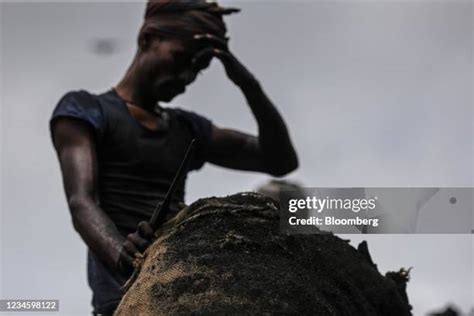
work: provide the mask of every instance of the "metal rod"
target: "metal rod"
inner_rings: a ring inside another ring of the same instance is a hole
[[[167,216],[165,215],[169,212],[169,208],[178,184],[181,179],[186,173],[188,170],[188,166],[192,158],[194,151],[195,141],[197,140],[192,139],[188,147],[184,157],[179,168],[176,173],[174,178],[163,201],[164,202],[158,202],[154,210],[151,218],[149,222],[153,229],[157,229],[160,225],[162,220]]]

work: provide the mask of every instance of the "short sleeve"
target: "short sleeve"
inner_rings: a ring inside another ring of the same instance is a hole
[[[193,160],[190,169],[193,170],[197,170],[201,168],[208,159],[209,146],[210,146],[212,130],[212,122],[208,119],[204,117],[193,112],[188,111],[180,109],[175,109],[178,115],[180,116],[187,122],[191,129],[193,136],[196,140],[196,145]]]
[[[52,138],[56,121],[60,118],[74,118],[83,121],[91,126],[95,130],[96,134],[102,131],[104,122],[102,112],[97,101],[90,93],[80,90],[82,91],[73,91],[66,94],[60,99],[53,112],[50,121],[50,130]]]

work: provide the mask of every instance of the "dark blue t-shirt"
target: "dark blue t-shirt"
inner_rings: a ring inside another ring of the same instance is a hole
[[[144,220],[149,220],[158,202],[162,201],[184,156],[191,139],[197,140],[195,153],[190,165],[192,170],[198,170],[206,162],[212,127],[212,123],[207,119],[192,112],[174,108],[163,108],[163,115],[166,119],[166,129],[150,130],[137,121],[130,113],[125,102],[112,90],[98,96],[82,90],[67,93],[59,102],[54,111],[50,123],[52,133],[57,120],[62,117],[74,118],[86,122],[94,130],[98,163],[98,183],[100,206],[110,217],[124,235],[135,231],[138,223]],[[178,186],[171,207],[170,215],[179,210],[184,198],[185,177]]]

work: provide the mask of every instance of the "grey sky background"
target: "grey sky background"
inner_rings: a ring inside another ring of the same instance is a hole
[[[410,187],[414,186],[457,187],[472,187],[474,182],[473,151],[473,3],[469,1],[324,1],[267,1],[223,2],[242,8],[242,12],[227,19],[231,38],[230,47],[258,78],[286,120],[299,153],[301,168],[288,177],[310,187]],[[124,73],[134,54],[137,33],[143,17],[144,3],[1,3],[1,9],[1,192],[1,298],[60,298],[61,315],[84,315],[90,312],[90,293],[86,283],[85,246],[73,229],[63,193],[58,163],[49,138],[48,121],[53,108],[61,96],[68,91],[78,89],[102,92],[114,86]],[[408,291],[416,316],[451,302],[467,311],[473,303],[473,235],[390,235],[368,236],[352,235],[353,244],[367,238],[373,258],[382,272],[413,266],[412,279],[408,285]],[[212,65],[184,95],[175,99],[171,104],[193,110],[212,119],[216,125],[256,132],[256,124],[239,90],[228,81],[219,61],[213,61]],[[189,203],[200,197],[229,194],[254,188],[270,178],[253,173],[231,171],[208,165],[189,177],[187,199]],[[103,38],[112,39],[117,47],[111,55],[94,54],[94,41]]]

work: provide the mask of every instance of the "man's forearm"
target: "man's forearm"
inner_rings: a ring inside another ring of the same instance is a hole
[[[248,70],[229,50],[227,46],[227,42],[210,34],[198,35],[194,38],[201,40],[205,40],[215,47],[213,53],[223,64],[228,78],[241,89],[257,121],[258,125],[259,133],[258,137],[259,165],[263,165],[260,170],[276,176],[281,176],[297,168],[298,164],[297,156],[292,144],[285,124],[281,116],[263,91],[259,83],[256,79]]]
[[[275,107],[266,95],[257,80],[252,79],[248,81],[240,87],[253,113],[258,125],[259,134],[258,137],[260,146],[263,153],[266,165],[277,174],[284,174],[295,169],[298,165],[297,155],[291,142],[289,134],[283,119]]]
[[[108,216],[93,200],[83,198],[69,203],[74,227],[88,246],[109,268],[114,273],[118,273],[117,268],[117,264],[122,246],[125,239],[118,231],[115,225]]]

